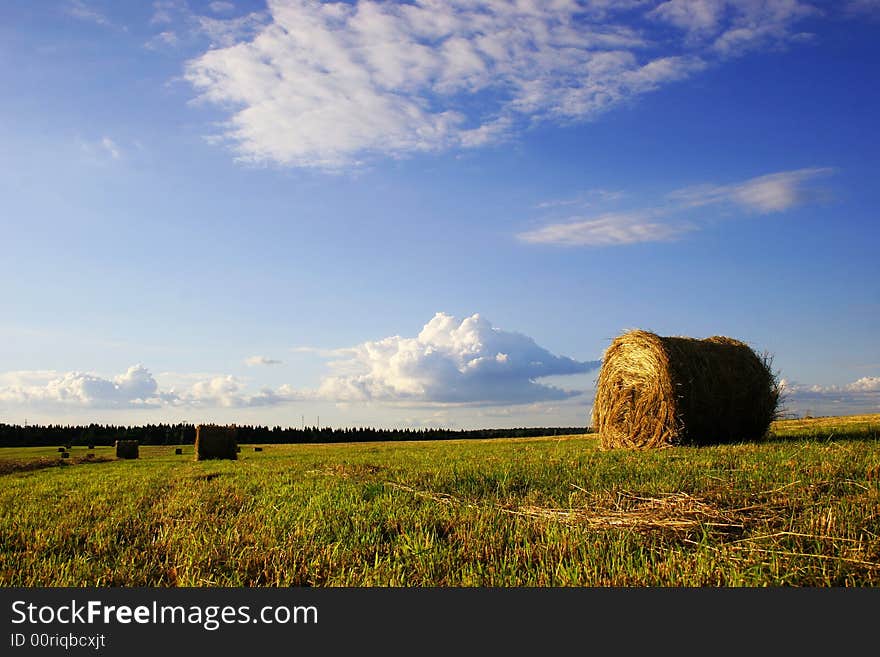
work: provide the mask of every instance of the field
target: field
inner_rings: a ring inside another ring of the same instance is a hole
[[[65,466],[54,448],[0,448],[0,586],[781,586],[877,586],[880,582],[880,415],[776,422],[768,439],[754,443],[647,451],[599,450],[596,435],[539,438],[320,445],[267,445],[261,453],[244,444],[238,461],[193,461],[191,444],[177,457],[172,446],[142,447],[140,460],[115,460],[112,448],[74,448]]]

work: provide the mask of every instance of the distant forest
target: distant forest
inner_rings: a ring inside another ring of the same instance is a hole
[[[458,430],[434,428],[402,429],[306,427],[302,428],[238,425],[238,443],[284,444],[289,443],[332,443],[386,441],[468,439],[528,437],[591,433],[589,427],[558,427]],[[0,423],[0,447],[52,446],[71,445],[113,445],[116,440],[137,440],[143,445],[163,445],[192,444],[195,440],[195,424],[151,424],[140,426],[125,426],[90,424],[86,426],[52,425],[13,425]]]

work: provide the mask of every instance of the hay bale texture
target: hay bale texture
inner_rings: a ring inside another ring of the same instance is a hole
[[[195,460],[218,459],[237,459],[238,448],[237,441],[237,429],[235,425],[225,426],[207,424],[196,426],[195,451]]]
[[[136,440],[115,440],[116,457],[122,459],[139,459],[139,442]]]
[[[598,380],[592,418],[593,429],[599,431],[602,448],[626,447],[641,448],[726,443],[759,439],[765,435],[776,413],[779,396],[778,384],[766,356],[759,356],[746,344],[733,338],[718,336],[702,339],[683,337],[662,337],[648,331],[634,330],[615,338],[605,353]]]

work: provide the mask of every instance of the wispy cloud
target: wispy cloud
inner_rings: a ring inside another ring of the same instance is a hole
[[[567,246],[615,246],[646,242],[672,241],[702,228],[702,222],[683,218],[695,209],[710,206],[725,206],[733,210],[758,214],[767,214],[786,211],[802,204],[823,198],[824,192],[814,185],[815,179],[832,174],[835,169],[814,167],[774,173],[731,184],[702,184],[673,191],[653,207],[627,212],[609,212],[591,216],[574,216],[548,223],[542,227],[519,233],[516,238],[525,243]],[[538,205],[541,209],[552,209],[559,204]]]
[[[161,50],[175,47],[180,43],[180,39],[176,32],[168,29],[157,34],[151,38],[144,44],[147,49],[154,50]]]
[[[593,206],[603,205],[620,200],[625,196],[624,192],[618,190],[596,189],[590,189],[577,193],[571,197],[545,200],[535,205],[536,209],[547,209],[570,206],[592,207]]]
[[[209,3],[209,7],[214,13],[223,14],[230,13],[235,10],[235,6],[232,2],[221,0],[216,0]]]
[[[797,170],[782,172],[756,177],[737,184],[725,185],[701,185],[677,190],[669,194],[669,198],[691,207],[727,203],[736,205],[747,210],[760,213],[781,212],[807,202],[815,200],[821,196],[811,184],[816,178],[832,174],[835,170],[831,168],[806,168]]]
[[[550,224],[538,229],[521,233],[517,236],[521,241],[534,244],[547,244],[567,246],[615,246],[646,242],[673,241],[689,231],[696,230],[694,225],[686,223],[666,223],[647,220],[645,214],[608,213],[589,219],[571,218],[565,222]]]
[[[759,2],[736,0],[670,0],[662,3],[648,13],[648,17],[673,25],[684,32],[687,42],[693,46],[707,48],[725,57],[738,56],[757,49],[780,46],[793,41],[802,40],[806,35],[795,28],[800,20],[821,14],[820,10],[810,3],[797,0],[763,0]]]
[[[418,152],[477,147],[513,137],[524,127],[539,122],[589,121],[622,103],[699,72],[733,54],[796,40],[796,22],[814,13],[809,5],[795,0],[769,0],[765,2],[603,2],[580,0],[493,2],[419,0],[409,3],[367,0],[326,3],[303,0],[271,0],[263,22],[251,20],[252,37],[241,39],[241,17],[228,22],[231,32],[217,41],[227,46],[213,48],[188,63],[185,76],[203,100],[230,112],[219,137],[244,161],[329,169],[352,166],[371,156],[399,157]],[[669,24],[684,31],[688,38],[679,43],[666,38]],[[217,30],[224,22],[213,18],[201,22]]]
[[[228,16],[237,9],[232,2],[211,2],[208,6],[213,15],[203,15],[194,11],[185,0],[157,0],[153,5],[153,13],[149,23],[161,31],[155,34],[144,44],[147,49],[159,51],[183,48],[205,48],[228,47],[240,41],[250,38],[266,25],[269,19],[264,11],[255,11],[236,16]]]
[[[248,358],[244,361],[247,366],[265,366],[278,365],[282,364],[282,360],[273,359],[263,356],[259,355],[255,355]]]
[[[79,148],[85,159],[94,164],[99,165],[121,160],[123,157],[123,150],[115,140],[110,137],[105,135],[98,139],[92,140],[79,139]]]
[[[851,14],[861,16],[870,16],[874,18],[880,18],[880,0],[848,0],[846,3],[846,10]]]
[[[72,17],[84,21],[89,22],[109,28],[112,24],[105,14],[83,0],[70,0],[65,7],[65,12]]]
[[[102,138],[100,143],[103,149],[114,159],[118,160],[121,156],[121,152],[119,148],[115,142],[110,138],[106,136]]]

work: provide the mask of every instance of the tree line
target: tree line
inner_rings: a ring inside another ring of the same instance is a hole
[[[590,433],[590,427],[540,427],[497,429],[452,429],[436,428],[400,429],[352,427],[348,428],[314,427],[299,428],[275,426],[237,425],[237,438],[239,443],[287,444],[306,443],[331,443],[387,441],[468,439],[530,437]],[[137,425],[133,426],[96,424],[82,425],[16,425],[0,423],[0,447],[113,445],[116,440],[138,440],[141,445],[174,445],[195,443],[196,426],[190,423]]]

